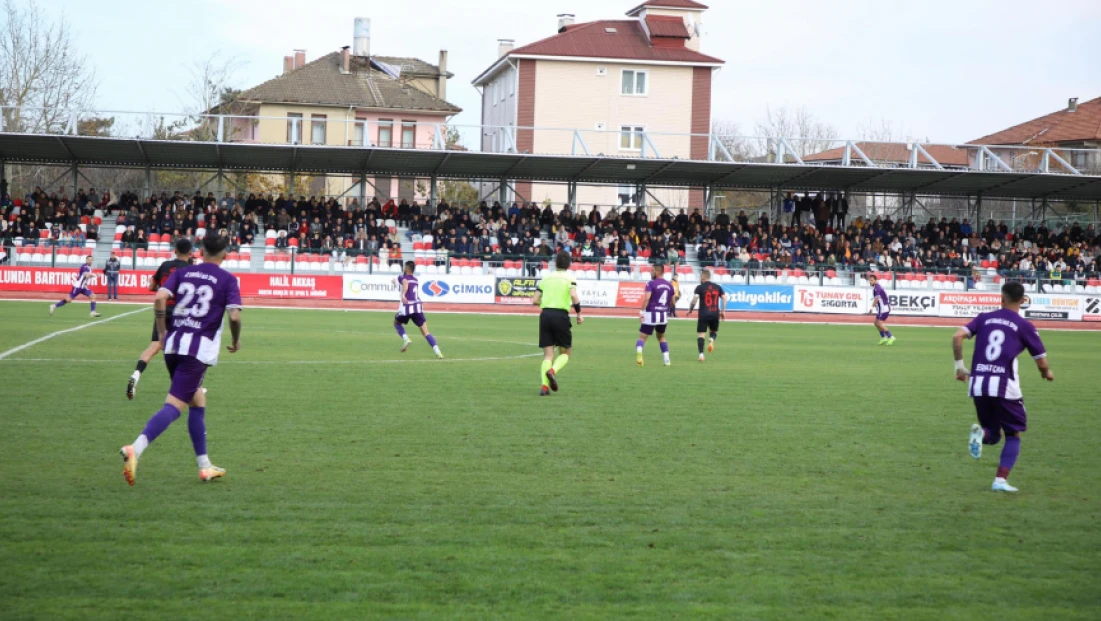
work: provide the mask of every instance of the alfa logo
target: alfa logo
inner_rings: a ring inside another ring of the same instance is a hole
[[[434,280],[426,283],[422,286],[422,291],[427,295],[431,297],[440,297],[448,294],[451,290],[448,283]]]
[[[512,289],[511,281],[505,280],[500,280],[498,286],[499,291],[502,296],[508,296]]]

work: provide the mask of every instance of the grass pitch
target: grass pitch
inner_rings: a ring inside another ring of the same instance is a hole
[[[952,381],[949,329],[897,328],[898,345],[880,348],[872,326],[724,324],[716,353],[697,364],[693,320],[670,327],[674,366],[665,369],[652,339],[642,370],[633,364],[637,321],[593,318],[575,329],[575,357],[561,375],[562,392],[539,399],[536,318],[432,314],[428,321],[448,360],[436,361],[420,336],[403,356],[388,314],[246,309],[242,349],[207,374],[210,457],[229,474],[214,484],[200,484],[183,418],[145,453],[134,489],[124,484],[117,448],[132,441],[162,402],[169,383],[159,356],[149,367],[133,403],[124,399],[125,382],[152,329],[149,310],[51,338],[0,361],[0,619],[170,618],[174,619],[289,618],[464,618],[1027,619],[1101,619],[1101,398],[1097,383],[1101,333],[1043,332],[1057,383],[1043,384],[1027,358],[1020,361],[1030,425],[1012,481],[1022,489],[1016,497],[989,492],[1000,446],[975,463],[965,449],[973,409],[962,386]],[[46,317],[46,303],[0,302],[0,352],[89,321],[84,303]],[[138,308],[103,305],[105,319]]]

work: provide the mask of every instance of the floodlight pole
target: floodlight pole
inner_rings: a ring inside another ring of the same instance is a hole
[[[79,171],[77,162],[73,161],[71,169],[72,169],[72,179],[73,192],[72,194],[74,202],[77,196],[79,180]]]

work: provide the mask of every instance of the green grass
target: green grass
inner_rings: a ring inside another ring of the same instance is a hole
[[[124,383],[151,330],[148,311],[52,338],[0,362],[0,619],[168,618],[175,619],[710,618],[723,619],[1101,619],[1101,399],[1097,386],[1101,333],[1044,332],[1057,383],[1042,384],[1027,358],[1020,363],[1031,420],[1012,481],[1023,490],[1016,497],[989,492],[999,448],[975,462],[967,454],[965,437],[975,414],[961,386],[951,380],[950,329],[898,328],[895,348],[878,347],[872,326],[725,324],[717,350],[704,366],[695,362],[694,322],[671,326],[674,366],[663,368],[654,342],[644,369],[634,367],[635,321],[594,318],[575,330],[575,358],[561,375],[562,392],[538,399],[535,318],[428,314],[448,361],[436,362],[421,338],[402,356],[387,314],[248,309],[242,348],[209,373],[208,434],[212,460],[230,473],[214,485],[199,483],[184,420],[176,423],[145,454],[134,489],[124,483],[116,450],[133,439],[162,402],[168,383],[160,357],[149,368],[133,403],[124,398]],[[0,352],[61,329],[88,323],[86,304],[67,307],[48,319],[45,303],[0,303]],[[136,309],[128,306],[103,306],[105,318]]]

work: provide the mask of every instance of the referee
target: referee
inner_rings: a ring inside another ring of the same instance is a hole
[[[567,271],[571,264],[571,255],[565,252],[559,252],[555,259],[556,270],[541,281],[532,303],[541,307],[539,346],[545,351],[540,373],[541,385],[540,396],[548,396],[551,390],[558,391],[557,374],[566,366],[572,353],[572,335],[569,311],[571,305],[576,312],[578,325],[583,323],[580,300],[576,283]],[[560,349],[560,355],[555,359],[555,347]]]

